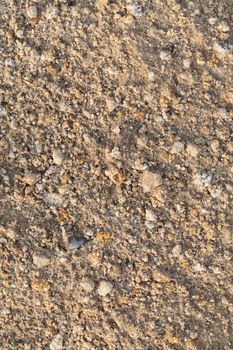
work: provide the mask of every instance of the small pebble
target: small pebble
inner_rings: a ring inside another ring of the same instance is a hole
[[[74,250],[81,247],[83,244],[87,243],[87,239],[85,237],[81,237],[77,238],[73,237],[69,242],[69,250]]]
[[[41,254],[37,253],[36,252],[33,256],[33,263],[36,267],[41,268],[48,266],[50,262],[50,259],[47,257]]]
[[[171,154],[176,154],[181,153],[184,149],[184,144],[181,142],[175,142],[172,147],[170,151]]]
[[[51,20],[57,17],[58,16],[58,12],[59,12],[57,7],[49,7],[51,8],[47,8],[47,10],[45,16],[48,20]]]
[[[162,185],[162,178],[160,174],[158,173],[153,173],[149,171],[144,171],[141,176],[141,184],[143,188],[144,192],[154,192],[152,191],[156,189],[155,188],[161,185]]]
[[[164,51],[160,51],[160,57],[162,61],[169,61],[171,58],[171,56],[169,52]]]
[[[117,135],[119,135],[121,131],[122,130],[118,127],[120,126],[117,126],[113,128],[112,131],[114,133]]]
[[[229,246],[233,245],[233,233],[231,229],[226,227],[225,226],[222,230],[221,234],[221,238],[224,245]]]
[[[58,207],[62,207],[64,203],[64,200],[63,199],[59,194],[55,193],[48,193],[44,195],[44,199],[45,203],[46,203],[52,206]]]
[[[53,160],[56,165],[61,165],[63,163],[64,157],[64,156],[61,150],[55,149],[57,150],[53,150],[52,157],[53,155]]]
[[[197,272],[201,272],[205,270],[205,267],[199,263],[197,262],[196,264],[192,266],[192,269]]]
[[[226,190],[230,193],[233,193],[233,186],[232,186],[229,184],[224,185],[226,186]]]
[[[59,186],[58,189],[59,194],[64,195],[69,192],[70,188],[70,185],[68,184],[63,184]]]
[[[90,292],[95,288],[95,284],[93,280],[91,278],[87,277],[86,277],[84,278],[83,278],[80,284],[83,289],[88,292]]]
[[[50,350],[62,350],[63,346],[63,336],[60,334],[56,334],[58,335],[55,335],[51,343],[50,344]]]
[[[233,53],[233,45],[230,44],[226,42],[217,42],[213,44],[213,49],[216,53],[220,55],[220,57],[229,54]]]
[[[110,293],[113,287],[113,284],[112,283],[108,281],[103,280],[101,281],[100,281],[98,289],[98,294],[101,296],[105,296]]]
[[[155,222],[151,221],[147,220],[149,221],[145,221],[145,226],[146,226],[148,230],[150,230],[154,229],[154,223]]]
[[[220,23],[217,27],[217,29],[221,32],[226,33],[224,32],[229,32],[230,31],[230,27],[228,26],[226,22],[224,22]]]
[[[33,6],[29,6],[27,9],[27,14],[30,19],[33,19],[37,17],[38,13],[37,6],[35,5],[31,5]]]
[[[210,17],[208,21],[210,25],[214,25],[217,21],[218,19],[215,17],[211,17],[211,19]]]
[[[185,59],[184,58],[183,63],[184,68],[189,68],[191,63],[191,60],[189,59]]]
[[[7,238],[8,238],[14,241],[16,239],[17,235],[14,229],[13,228],[9,228],[6,230],[6,234]]]
[[[145,216],[146,216],[146,220],[151,221],[156,221],[157,217],[156,219],[156,216],[152,210],[148,209],[146,209]]]
[[[65,264],[68,263],[69,260],[67,256],[61,256],[59,260],[61,264]]]
[[[219,141],[217,140],[213,140],[210,145],[211,148],[213,152],[217,152],[219,148]]]
[[[67,0],[67,5],[70,6],[74,6],[76,4],[76,0]]]
[[[41,174],[37,173],[29,172],[25,174],[24,179],[25,183],[26,183],[31,186],[33,185],[41,179]]]
[[[88,230],[85,232],[85,236],[90,237],[94,237],[95,233],[93,230]]]
[[[193,183],[198,187],[201,189],[205,187],[211,186],[210,185],[212,181],[212,175],[204,172],[202,173],[196,173],[193,178]]]
[[[180,245],[175,245],[172,250],[172,253],[174,257],[176,257],[180,256],[182,250]]]
[[[21,39],[24,37],[24,31],[23,30],[19,30],[16,32],[16,36]]]
[[[197,156],[199,152],[199,148],[196,146],[192,144],[188,144],[187,147],[187,149],[186,149],[188,153],[189,154],[193,157],[197,157]]]
[[[129,1],[127,7],[129,11],[129,13],[130,11],[132,15],[136,17],[141,17],[143,15],[141,6],[136,3],[136,2],[134,3],[130,1],[130,3]]]
[[[154,269],[152,273],[153,279],[155,281],[159,283],[166,283],[171,281],[169,280],[171,280],[169,276],[161,271],[157,270],[159,269]]]

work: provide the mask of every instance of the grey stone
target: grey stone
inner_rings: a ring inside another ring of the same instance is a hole
[[[69,242],[69,250],[74,250],[80,248],[83,244],[87,243],[87,239],[84,237],[72,237]]]

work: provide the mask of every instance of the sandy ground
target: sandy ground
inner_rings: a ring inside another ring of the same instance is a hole
[[[233,170],[232,116],[233,90],[232,80],[233,46],[232,26],[233,0],[150,0],[144,1],[124,0],[58,0],[50,1],[0,0],[0,283],[0,349],[57,350],[233,350],[232,224]]]

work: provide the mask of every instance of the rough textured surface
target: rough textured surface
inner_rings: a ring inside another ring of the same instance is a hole
[[[233,311],[232,278],[232,211],[233,173],[232,114],[233,91],[232,82],[233,43],[232,32],[232,0],[146,0],[111,0],[47,1],[5,0],[0,2],[0,265],[0,349],[46,350],[50,349],[81,350],[229,350],[233,348],[232,315]],[[113,287],[110,294],[100,296],[97,289],[101,281],[110,281]],[[150,184],[142,184],[143,174],[157,174],[149,176]],[[74,245],[72,239],[80,237],[87,243]],[[90,279],[89,292],[81,285],[86,278]]]

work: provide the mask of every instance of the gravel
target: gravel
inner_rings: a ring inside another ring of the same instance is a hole
[[[232,227],[233,173],[232,114],[232,1],[131,0],[27,1],[6,0],[0,3],[0,210],[0,349],[35,350],[59,349],[106,350],[164,349],[183,350],[232,350],[232,258],[233,240]]]

